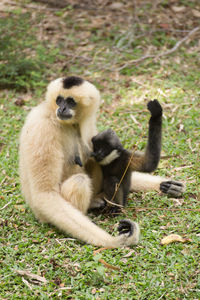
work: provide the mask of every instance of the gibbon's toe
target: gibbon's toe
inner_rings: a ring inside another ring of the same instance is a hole
[[[158,101],[159,100],[154,99],[154,100],[148,102],[147,107],[150,112],[151,112],[152,117],[157,117],[162,115],[162,107]]]
[[[175,181],[165,181],[160,184],[160,190],[164,193],[174,197],[179,197],[184,192],[185,188],[183,183]]]

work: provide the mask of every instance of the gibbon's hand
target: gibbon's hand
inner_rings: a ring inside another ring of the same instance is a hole
[[[83,167],[83,165],[79,155],[76,155],[75,158],[75,164],[80,165],[78,166]]]
[[[148,102],[147,107],[151,114],[152,118],[156,118],[162,116],[162,108],[159,102],[157,102],[159,101],[155,99],[153,100]]]
[[[127,235],[130,236],[133,234],[134,230],[134,223],[131,221],[127,219],[122,219],[124,220],[120,220],[119,225],[117,229],[118,229],[119,235],[125,234],[129,234]]]

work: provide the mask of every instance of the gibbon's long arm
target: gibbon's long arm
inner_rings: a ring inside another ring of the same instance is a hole
[[[119,224],[119,236],[114,237],[109,234],[105,231],[93,223],[88,217],[84,215],[61,197],[59,193],[53,192],[46,193],[40,193],[36,195],[37,199],[34,201],[40,203],[40,215],[42,218],[44,213],[44,221],[45,221],[55,226],[66,233],[80,240],[93,245],[98,246],[109,247],[113,248],[137,244],[139,242],[139,238],[140,232],[138,224],[129,220],[121,220]],[[126,228],[126,232],[122,231],[121,224]]]
[[[149,121],[148,141],[145,153],[144,154],[136,152],[134,153],[131,161],[130,168],[133,171],[147,172],[148,173],[153,171],[156,169],[160,159],[161,146],[162,126],[162,108],[158,101],[156,100],[152,100],[154,101],[149,101],[147,106],[148,108],[151,113],[151,117]],[[130,152],[129,157],[131,157],[131,153]]]

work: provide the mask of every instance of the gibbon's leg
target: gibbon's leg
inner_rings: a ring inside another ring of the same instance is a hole
[[[179,197],[184,192],[185,188],[183,183],[177,181],[167,180],[164,178],[157,176],[149,174],[137,172],[132,172],[131,177],[131,191],[149,191],[154,190],[163,192],[174,197]]]
[[[105,199],[104,201],[105,193],[101,192],[103,193],[100,193],[93,198],[90,205],[89,209],[101,209],[105,208],[106,204],[106,203]]]
[[[116,176],[110,176],[107,181],[107,178],[104,178],[103,191],[105,192],[105,196],[110,202],[115,193],[116,188],[119,183],[119,181]],[[120,186],[117,191],[114,200],[113,198],[113,202],[119,204],[119,205],[123,205],[123,190],[122,186]]]
[[[72,204],[72,205],[85,214],[86,214],[89,207],[91,201],[92,191],[92,187],[90,178],[87,175],[83,174],[78,174],[71,176],[69,179],[65,180],[61,186],[61,194],[64,199]]]
[[[101,192],[102,191],[103,181],[103,175],[101,167],[94,159],[89,159],[86,164],[85,167],[86,173],[88,174],[92,181],[92,187],[95,194],[93,195],[95,196]]]
[[[92,181],[92,186],[93,194],[91,198],[90,209],[99,209],[105,207],[106,203],[104,199],[104,194],[102,193],[103,181],[103,177],[102,170],[99,164],[93,159],[89,159],[87,163],[86,164],[85,169],[87,173],[90,177]]]
[[[138,224],[129,220],[121,220],[118,227],[119,235],[114,237],[96,225],[86,216],[82,212],[78,210],[67,201],[61,197],[59,193],[53,191],[51,192],[35,193],[33,198],[33,202],[32,209],[35,215],[39,217],[41,221],[49,223],[55,226],[59,229],[72,236],[82,241],[98,246],[115,248],[118,247],[133,245],[137,244],[139,241],[140,230]]]

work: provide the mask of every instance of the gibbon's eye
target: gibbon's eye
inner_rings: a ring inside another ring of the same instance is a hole
[[[59,107],[64,99],[62,96],[58,96],[56,100],[56,103]]]
[[[67,102],[67,103],[71,109],[72,108],[75,107],[77,104],[73,98],[71,97],[69,97],[65,99]]]

